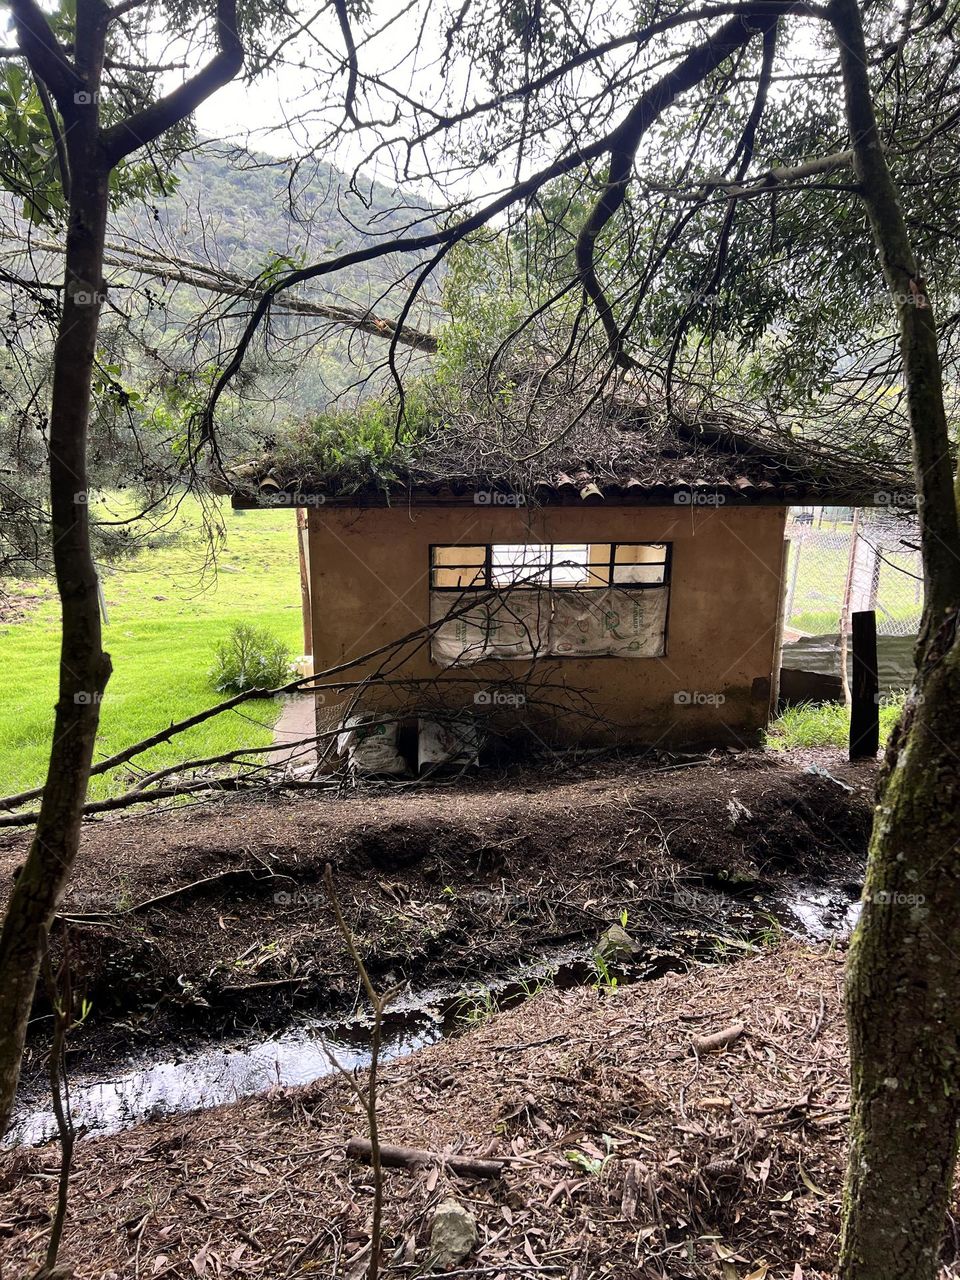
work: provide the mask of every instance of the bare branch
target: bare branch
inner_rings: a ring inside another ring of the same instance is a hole
[[[60,175],[61,187],[64,200],[69,204],[71,187],[71,178],[68,153],[59,120],[43,79],[35,72],[34,79],[44,112],[52,134]]]
[[[594,257],[598,237],[624,203],[638,147],[649,127],[682,93],[694,87],[757,34],[759,30],[766,32],[777,23],[777,14],[760,20],[760,27],[754,27],[747,18],[739,16],[726,22],[715,35],[689,52],[676,67],[643,95],[609,140],[611,157],[606,185],[580,232],[576,247],[577,267],[585,292],[594,304],[606,332],[611,356],[615,363],[626,366],[631,363],[625,352],[623,335],[596,273]],[[764,6],[759,6],[758,14],[766,11]]]
[[[265,290],[256,282],[210,264],[177,259],[125,244],[107,242],[103,264],[167,280],[173,280],[201,291],[239,299],[259,300]],[[437,339],[435,335],[408,325],[403,321],[408,308],[397,322],[369,311],[296,297],[286,297],[283,303],[284,310],[290,313],[319,319],[429,353],[437,351]],[[28,245],[34,250],[62,255],[66,249],[62,243],[23,236],[16,232],[0,228],[0,239]],[[16,282],[30,288],[29,282],[18,278]],[[59,284],[42,287],[60,288]]]
[[[217,33],[219,52],[198,74],[149,106],[104,131],[102,141],[109,164],[114,166],[127,155],[150,143],[177,123],[185,119],[215,91],[235,78],[243,66],[244,50],[237,28],[236,0],[217,0]]]

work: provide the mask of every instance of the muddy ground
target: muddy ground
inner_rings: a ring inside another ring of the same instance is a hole
[[[375,979],[426,984],[481,975],[575,939],[593,940],[621,914],[653,967],[718,947],[716,938],[747,933],[787,896],[824,884],[853,898],[858,893],[871,814],[874,765],[850,766],[836,753],[719,752],[704,760],[621,758],[549,772],[478,777],[425,787],[366,788],[338,797],[238,799],[156,815],[116,818],[86,825],[78,868],[63,904],[77,994],[89,998],[93,1013],[71,1039],[70,1062],[73,1069],[108,1068],[168,1044],[185,1044],[239,1029],[276,1029],[296,1010],[347,1011],[356,999],[357,979],[323,892],[323,867],[330,861],[345,913]],[[23,1077],[26,1093],[39,1083],[49,1026],[40,996]],[[0,883],[8,886],[25,852],[24,836],[0,840]]]
[[[503,1158],[503,1177],[472,1182],[433,1168],[387,1171],[382,1277],[425,1275],[433,1211],[451,1194],[476,1216],[478,1244],[453,1274],[509,1280],[517,1276],[585,1280],[827,1280],[836,1263],[849,1091],[842,1007],[843,945],[809,948],[787,941],[760,955],[616,990],[543,991],[517,1009],[488,1018],[479,1028],[384,1067],[378,1106],[384,1140],[431,1150]],[[151,1122],[115,1136],[78,1144],[62,1260],[74,1265],[76,1279],[322,1276],[358,1280],[370,1259],[371,1170],[345,1157],[346,1140],[366,1130],[349,1082],[335,1076],[300,1090],[279,1089],[235,1105]],[[57,1147],[0,1155],[0,1256],[20,1276],[43,1254],[58,1165]],[[744,1033],[720,1051],[695,1053],[692,1040],[740,1023]],[[956,1240],[947,1235],[944,1263],[955,1260]]]

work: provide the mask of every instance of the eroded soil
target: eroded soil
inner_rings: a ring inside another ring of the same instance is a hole
[[[604,995],[594,990],[548,991],[470,1032],[383,1068],[378,1109],[385,1142],[506,1159],[503,1177],[469,1182],[437,1168],[386,1171],[382,1277],[424,1275],[432,1216],[439,1202],[452,1195],[476,1216],[479,1241],[456,1274],[486,1276],[543,1275],[568,1280],[827,1280],[836,1263],[849,1094],[842,1004],[843,946],[809,949],[791,941],[732,964],[703,966]],[[302,1090],[281,1090],[228,1107],[165,1119],[78,1146],[62,1260],[74,1264],[77,1280],[116,1280],[120,1277],[360,1277],[370,1259],[371,1170],[346,1158],[346,1140],[366,1130],[349,1082],[334,1076]],[[58,1163],[56,1146],[0,1156],[0,1254],[18,1276],[43,1254]],[[695,1054],[691,1040],[738,1023],[744,1034],[719,1051]],[[955,1258],[955,1242],[946,1239],[945,1262]]]
[[[92,1002],[93,1014],[71,1040],[72,1068],[108,1067],[174,1042],[182,1044],[238,1030],[280,1027],[294,1010],[349,1010],[356,998],[356,977],[323,892],[323,866],[332,863],[339,897],[374,978],[423,985],[484,974],[574,939],[593,939],[624,912],[630,932],[653,959],[703,953],[783,895],[825,884],[858,891],[871,813],[874,766],[847,766],[835,752],[798,756],[724,752],[698,763],[623,758],[548,774],[530,772],[417,788],[366,788],[343,796],[221,801],[214,805],[92,823],[85,828],[79,865],[61,909],[68,924],[75,988]],[[41,997],[23,1077],[25,1091],[39,1083],[46,1041]],[[25,838],[7,835],[0,845],[0,881],[8,885],[25,853]]]

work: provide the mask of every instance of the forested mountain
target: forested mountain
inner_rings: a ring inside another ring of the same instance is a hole
[[[397,234],[413,224],[429,224],[432,212],[427,205],[370,180],[358,178],[353,188],[347,174],[315,160],[294,167],[267,156],[204,142],[193,151],[175,173],[176,188],[166,200],[124,205],[113,217],[111,239],[158,255],[170,262],[192,264],[247,280],[301,263],[313,263]],[[349,330],[339,330],[301,316],[284,316],[282,307],[273,325],[279,341],[271,345],[269,362],[255,354],[250,367],[262,389],[275,388],[274,411],[300,416],[320,410],[340,392],[366,379],[385,353],[382,338],[366,343]],[[171,296],[146,318],[147,328],[159,328],[158,338],[168,341],[214,307],[215,324],[201,334],[188,334],[189,340],[200,341],[212,359],[229,347],[250,304],[178,284]],[[300,298],[393,316],[398,304],[384,293],[413,263],[387,259],[333,274],[301,291]],[[436,325],[429,290],[411,321],[428,330]]]
[[[123,207],[114,217],[115,234],[163,244],[198,262],[212,261],[244,275],[261,270],[277,255],[313,261],[398,232],[418,216],[429,219],[430,206],[367,179],[358,178],[354,189],[347,174],[318,160],[294,166],[267,156],[205,142],[192,151],[175,172],[176,189],[166,200]],[[354,288],[361,289],[366,271],[356,269],[352,274]],[[378,283],[385,278],[383,271],[374,271],[372,278]]]
[[[270,158],[206,143],[195,147],[174,173],[170,195],[131,198],[111,212],[104,274],[107,300],[101,320],[89,454],[92,486],[99,492],[133,489],[146,509],[181,472],[196,420],[214,378],[231,354],[254,303],[246,285],[302,263],[314,263],[430,219],[431,211],[374,182],[353,191],[348,176],[323,163],[290,167]],[[44,565],[49,381],[64,239],[62,225],[28,222],[18,196],[0,190],[0,285],[7,297],[0,314],[0,393],[0,572],[32,573]],[[269,332],[262,329],[217,412],[218,444],[224,461],[259,455],[287,430],[384,385],[385,340],[279,304],[272,311]],[[340,272],[299,291],[298,300],[394,318],[401,300],[384,294],[413,265],[412,260],[386,260]],[[100,558],[122,554],[130,541],[128,529],[108,522],[94,531]],[[411,320],[422,329],[436,329],[436,309],[426,299]],[[402,357],[424,363],[406,347]]]

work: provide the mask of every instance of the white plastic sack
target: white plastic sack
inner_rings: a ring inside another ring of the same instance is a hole
[[[527,660],[540,656],[583,656],[658,657],[664,653],[669,588],[665,586],[634,590],[614,588],[599,590],[510,590],[470,607],[458,592],[430,592],[431,624],[441,623],[432,634],[431,658],[441,666],[467,665],[485,660]],[[452,611],[457,616],[444,621]]]
[[[444,764],[469,766],[477,764],[479,749],[479,735],[477,723],[468,720],[448,721],[438,721],[420,717],[418,721],[418,770],[422,771],[426,767]]]
[[[558,656],[578,656],[658,657],[664,653],[668,587],[630,591],[613,588],[605,590],[556,592],[554,596],[553,620],[549,652]]]
[[[432,591],[430,595],[430,623],[442,623],[432,634],[431,645],[431,658],[441,666],[466,665],[481,661],[485,655],[488,641],[489,623],[488,609],[486,604],[465,607],[466,602],[463,596],[457,592],[442,592]],[[450,611],[458,611],[458,616],[445,621]]]
[[[548,648],[551,622],[551,604],[549,592],[536,590],[510,590],[502,593],[489,602],[488,640],[485,657],[499,660],[522,660],[545,654]]]
[[[629,591],[613,589],[606,593],[608,600],[605,625],[609,640],[609,653],[613,656],[640,657],[660,657],[665,651],[665,637],[669,588],[663,587]]]
[[[608,652],[608,639],[605,633],[604,622],[606,591],[596,590],[579,591],[566,590],[555,593],[549,650],[551,654],[562,656],[605,656]]]
[[[362,712],[348,718],[344,725],[344,731],[337,736],[337,750],[340,755],[347,755],[349,767],[359,774],[368,775],[380,774],[399,775],[406,772],[406,763],[397,749],[398,726],[396,722],[386,723],[372,723],[379,719],[376,712]]]
[[[455,592],[431,592],[431,623],[443,623],[433,633],[431,651],[432,659],[442,666],[467,665],[484,660],[522,660],[532,658],[547,651],[550,631],[550,598],[548,593],[535,590],[510,590],[488,598],[470,607],[467,597]],[[457,615],[444,622],[450,612]]]

